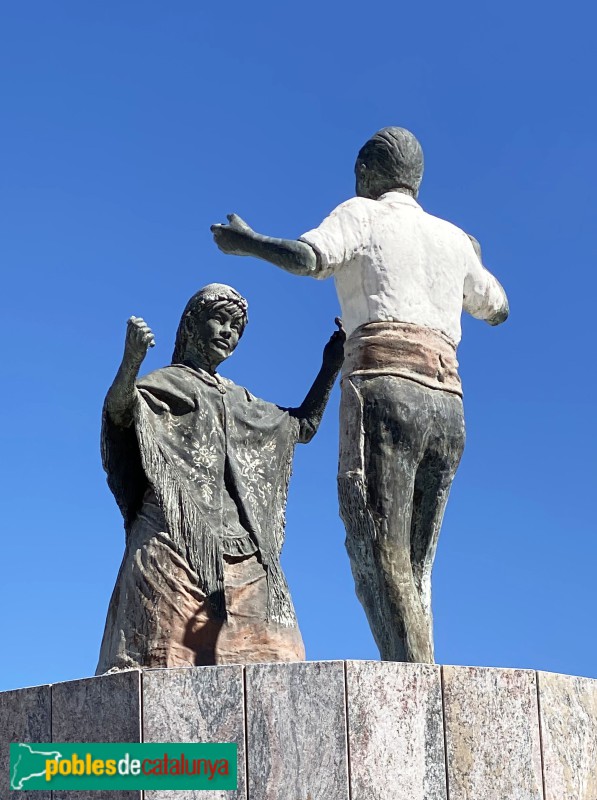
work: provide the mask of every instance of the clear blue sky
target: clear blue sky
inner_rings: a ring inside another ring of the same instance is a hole
[[[595,466],[596,142],[594,16],[588,3],[433,3],[277,2],[239,3],[33,0],[3,4],[0,14],[0,226],[2,378],[0,444],[0,648],[0,690],[87,676],[94,672],[109,599],[123,551],[122,519],[104,481],[98,446],[101,404],[120,359],[126,319],[132,314],[144,316],[158,340],[146,363],[147,372],[169,362],[177,322],[187,299],[198,287],[215,280],[233,284],[250,300],[250,327],[223,374],[282,406],[299,403],[316,372],[338,308],[333,284],[289,276],[265,263],[223,256],[212,242],[209,225],[235,210],[262,232],[296,238],[353,193],[353,162],[360,145],[378,128],[394,124],[412,128],[424,146],[427,167],[419,202],[429,211],[457,223],[482,241],[485,262],[503,283],[510,297],[511,319],[499,330],[466,318],[460,356],[469,439],[442,530],[434,575],[436,658],[440,663],[517,666],[597,676]],[[289,499],[285,565],[310,660],[379,657],[354,592],[336,500],[338,389],[316,439],[298,450]]]

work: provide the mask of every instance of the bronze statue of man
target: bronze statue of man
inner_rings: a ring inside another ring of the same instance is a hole
[[[315,434],[343,359],[344,333],[341,326],[324,348],[322,368],[300,407],[285,409],[264,401],[217,373],[218,366],[234,352],[247,322],[247,301],[228,285],[210,284],[190,298],[180,321],[171,365],[137,380],[138,371],[155,337],[142,318],[129,319],[123,360],[105,401],[102,431],[102,454],[109,485],[125,518],[126,551],[110,603],[97,673],[137,667],[175,667],[214,664],[304,660],[304,648],[290,595],[279,561],[284,535],[284,512],[295,444],[308,442]]]
[[[462,309],[496,326],[508,317],[508,300],[499,282],[482,266],[479,243],[456,226],[426,213],[416,201],[423,173],[423,152],[415,136],[403,128],[391,127],[380,130],[360,149],[355,166],[357,196],[339,205],[318,227],[295,240],[275,239],[256,233],[237,215],[229,215],[229,225],[212,225],[215,241],[223,252],[262,258],[296,275],[320,278],[334,277],[347,336],[343,369],[340,419],[339,502],[357,594],[365,610],[383,660],[434,662],[431,604],[431,573],[448,493],[464,448],[465,432],[456,350],[461,337],[460,320]]]

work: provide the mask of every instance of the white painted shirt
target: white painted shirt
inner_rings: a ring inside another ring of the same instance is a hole
[[[451,223],[426,213],[411,196],[392,190],[377,200],[355,197],[341,204],[317,227],[299,238],[311,245],[319,255],[317,269],[312,276],[320,279],[334,277],[347,335],[366,322],[392,320],[417,324],[443,332],[457,345],[461,337],[460,317],[463,308],[474,317],[489,320],[506,308],[507,300],[501,285],[482,265],[466,233]]]

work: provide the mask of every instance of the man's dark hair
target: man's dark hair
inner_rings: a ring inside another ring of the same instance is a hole
[[[360,150],[357,159],[357,187],[359,180],[364,181],[369,193],[374,194],[378,197],[385,192],[395,189],[407,189],[416,197],[422,179],[424,166],[423,153],[420,143],[410,131],[399,127],[386,127],[377,132]],[[365,176],[360,175],[358,171],[359,163],[365,167]]]

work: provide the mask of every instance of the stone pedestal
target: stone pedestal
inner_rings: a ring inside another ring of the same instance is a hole
[[[346,661],[134,671],[52,685],[0,693],[0,799],[9,799],[8,746],[11,741],[57,741],[237,742],[239,755],[237,792],[178,792],[182,800],[368,800],[597,800],[597,681],[534,671]],[[97,793],[14,793],[14,797],[36,800],[97,800]],[[110,800],[170,800],[171,792],[110,792]]]

